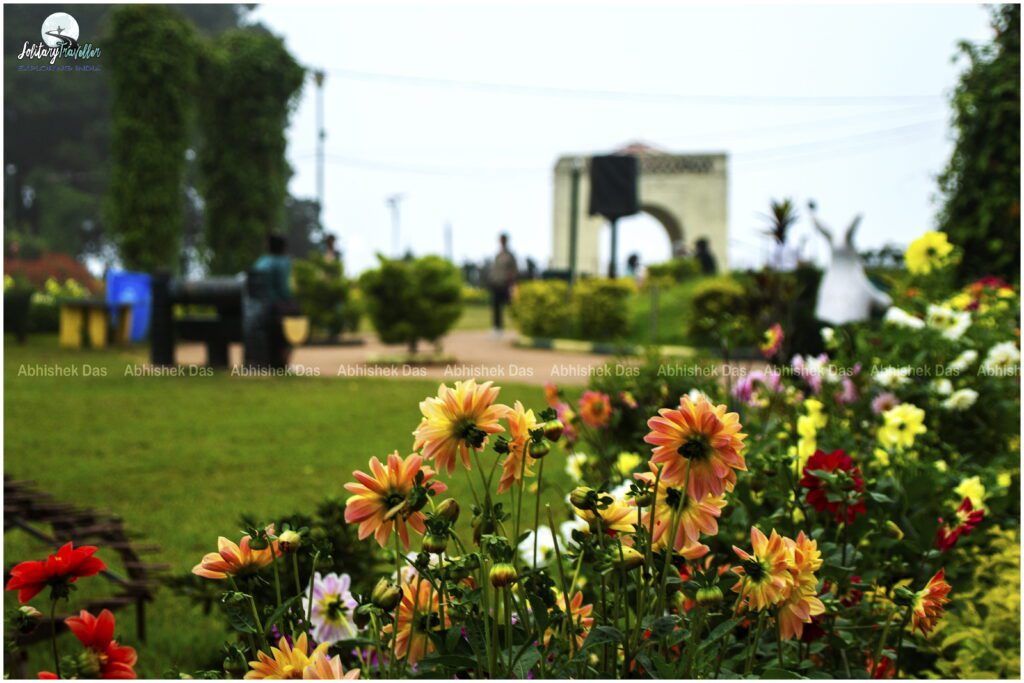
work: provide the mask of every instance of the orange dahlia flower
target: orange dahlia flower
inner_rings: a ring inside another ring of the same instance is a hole
[[[289,645],[287,637],[281,637],[277,647],[271,647],[271,656],[262,651],[257,651],[257,661],[250,661],[250,671],[245,674],[244,679],[303,679],[305,669],[310,666],[315,658],[325,656],[329,647],[328,643],[319,644],[310,654],[306,633],[302,633],[295,641],[294,645]]]
[[[302,678],[306,680],[354,680],[359,679],[361,670],[357,668],[344,671],[341,661],[340,656],[329,657],[326,653],[315,654],[310,659],[311,663],[304,668]]]
[[[742,428],[737,413],[728,413],[725,405],[714,406],[702,396],[695,402],[683,395],[678,409],[659,409],[659,416],[649,419],[648,424],[652,431],[644,438],[645,442],[654,445],[652,463],[663,464],[662,478],[668,485],[684,487],[694,501],[701,501],[710,493],[717,496],[732,490],[736,479],[735,470],[746,471],[746,465],[741,453],[746,435],[739,432]]]
[[[611,405],[609,396],[602,392],[589,390],[584,392],[579,401],[580,417],[585,425],[595,428],[599,428],[603,427],[608,423],[611,413]]]
[[[947,596],[951,589],[951,585],[944,580],[944,569],[940,569],[930,580],[925,588],[915,594],[914,601],[912,605],[912,629],[918,629],[926,636],[935,626],[944,613],[944,607],[949,601]]]
[[[808,537],[801,531],[795,541],[784,537],[785,543],[791,553],[793,585],[789,595],[778,609],[778,622],[782,639],[802,638],[804,624],[812,623],[812,618],[825,613],[825,606],[819,598],[817,590],[818,580],[815,573],[822,565],[821,553],[815,540]]]
[[[272,541],[273,545],[262,549],[252,549],[251,544],[251,536],[245,535],[237,545],[225,537],[218,537],[218,552],[205,554],[200,563],[193,567],[192,573],[209,579],[224,579],[230,576],[234,576],[253,572],[272,563],[275,556],[280,554],[277,541]]]
[[[425,458],[434,460],[439,471],[446,470],[450,476],[454,471],[456,456],[460,457],[464,467],[470,470],[469,448],[481,449],[488,435],[499,433],[503,430],[498,421],[508,410],[507,406],[494,404],[501,389],[488,382],[478,385],[472,380],[455,382],[455,389],[442,384],[439,388],[437,397],[428,397],[419,404],[423,417],[420,424],[413,433],[415,439],[413,450],[422,450]]]
[[[657,479],[658,481],[655,503],[653,507],[654,519],[653,541],[656,547],[665,545],[672,534],[668,534],[674,514],[679,511],[674,538],[673,549],[678,552],[685,546],[699,543],[701,533],[714,536],[718,531],[717,521],[726,503],[724,496],[717,496],[709,493],[699,502],[683,495],[683,489],[667,485],[664,480],[658,480],[656,465],[650,464],[651,471],[634,474],[635,478],[652,486]],[[644,513],[642,521],[643,528],[650,528],[651,509]]]
[[[531,466],[535,460],[529,454],[530,431],[538,428],[537,420],[532,410],[525,410],[521,402],[517,400],[513,408],[509,409],[506,416],[509,428],[509,451],[504,461],[497,491],[500,495],[506,491],[523,477],[533,475]]]
[[[385,548],[393,530],[396,530],[406,550],[410,547],[408,526],[421,534],[425,532],[424,516],[419,510],[426,501],[426,497],[419,503],[410,495],[416,486],[417,475],[422,473],[422,485],[440,494],[448,488],[443,482],[431,481],[435,473],[431,468],[423,465],[423,456],[414,454],[402,459],[396,451],[388,456],[387,468],[374,456],[369,462],[372,475],[359,471],[353,472],[357,482],[345,483],[345,489],[354,494],[346,503],[345,522],[359,524],[358,536],[361,541],[373,534],[379,544]]]
[[[742,562],[732,570],[741,577],[733,587],[734,591],[741,592],[739,599],[746,607],[758,611],[783,602],[789,595],[794,582],[790,567],[790,552],[783,538],[773,529],[769,539],[758,529],[752,526],[751,530],[752,554],[733,545],[734,551]]]
[[[597,531],[597,516],[600,516],[601,528],[605,533],[616,532],[635,533],[636,508],[631,505],[627,505],[620,500],[614,499],[607,507],[599,508],[596,514],[592,510],[573,507],[575,513],[589,524],[592,530]]]
[[[583,592],[577,591],[569,602],[567,607],[564,593],[560,593],[557,598],[557,607],[567,614],[567,622],[571,622],[571,628],[573,632],[577,652],[581,648],[594,622],[594,618],[591,615],[593,611],[593,604],[583,605]],[[554,630],[549,627],[544,636],[544,645],[548,646],[552,637],[556,635]]]
[[[429,629],[445,630],[452,624],[446,608],[445,613],[445,623],[441,624],[439,595],[433,588],[430,582],[417,576],[412,576],[410,582],[402,585],[402,597],[398,607],[397,618],[397,626],[396,657],[407,658],[412,665],[434,650],[434,646],[429,636]],[[381,630],[389,635],[394,629],[394,624],[388,624]]]

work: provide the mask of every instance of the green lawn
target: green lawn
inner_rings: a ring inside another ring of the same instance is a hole
[[[301,378],[245,379],[222,374],[191,378],[125,378],[126,365],[144,361],[147,350],[74,352],[58,349],[54,339],[39,337],[20,347],[7,341],[4,360],[5,474],[33,480],[60,500],[111,511],[123,517],[129,529],[162,546],[161,552],[145,559],[172,564],[175,572],[188,571],[204,553],[215,550],[217,535],[236,536],[239,512],[273,515],[312,509],[327,496],[342,496],[353,469],[365,468],[369,458],[398,450],[405,456],[413,444],[411,433],[419,420],[418,401],[437,390],[436,382],[375,379]],[[139,673],[153,677],[175,664],[187,670],[216,658],[224,633],[219,618],[206,616],[164,588],[148,612],[149,643],[134,643],[134,621],[129,609],[118,613],[120,639],[139,648]],[[19,369],[33,365],[100,368],[107,376],[59,378],[19,376]],[[42,554],[43,549],[15,531],[5,537],[6,564]],[[551,500],[562,500],[567,484],[560,454],[553,452],[548,468]],[[543,406],[542,388],[507,385],[500,399],[509,403],[518,398],[535,408]],[[459,472],[450,481],[450,492],[464,502],[471,497]],[[38,645],[32,662],[47,662]],[[13,595],[5,595],[5,608],[14,606]]]

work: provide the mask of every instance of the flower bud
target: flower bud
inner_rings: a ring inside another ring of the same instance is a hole
[[[372,604],[386,611],[390,611],[396,607],[401,600],[402,594],[399,588],[386,579],[383,578],[378,581],[371,594],[371,598]]]
[[[893,600],[897,605],[908,606],[914,603],[916,597],[915,593],[904,587],[900,586],[895,589],[893,593]]]
[[[564,431],[564,425],[559,419],[554,419],[545,423],[543,427],[545,438],[553,442],[558,442],[562,436]]]
[[[900,527],[894,522],[888,519],[885,523],[885,527],[889,534],[898,541],[902,541],[904,537],[904,533]]]
[[[455,499],[449,498],[440,503],[436,510],[435,515],[445,520],[450,524],[454,524],[458,520],[460,512],[460,507]]]
[[[447,547],[448,539],[447,534],[441,534],[429,533],[425,535],[422,546],[423,551],[437,555],[444,553]]]
[[[634,548],[626,546],[621,547],[621,555],[616,558],[614,565],[618,568],[624,569],[628,571],[634,569],[643,565],[645,561],[645,556]]]
[[[285,530],[278,538],[279,546],[282,552],[287,553],[297,550],[301,545],[301,538],[300,534],[293,530]]]
[[[648,507],[652,504],[653,500],[653,492],[649,491],[642,494],[638,495],[633,498],[634,502],[637,507],[642,508]]]
[[[14,623],[18,631],[23,634],[31,633],[42,619],[43,615],[39,610],[30,605],[21,605],[14,614]]]
[[[720,604],[724,597],[721,589],[717,586],[705,586],[698,589],[696,593],[696,601],[698,605],[705,607]]]
[[[371,614],[365,605],[361,605],[353,612],[353,621],[358,629],[364,629],[371,623]]]
[[[545,457],[550,451],[550,444],[546,441],[543,440],[539,442],[531,442],[529,445],[529,453],[533,458],[538,459]]]
[[[106,654],[102,655],[94,649],[89,648],[81,652],[76,660],[77,670],[85,678],[101,678],[102,668],[101,656],[106,660]]]
[[[517,578],[517,573],[515,568],[511,563],[504,562],[493,565],[489,573],[490,583],[496,588],[503,588],[515,582]]]
[[[574,507],[585,510],[593,508],[596,501],[595,491],[592,488],[584,486],[578,486],[570,494],[570,502]]]

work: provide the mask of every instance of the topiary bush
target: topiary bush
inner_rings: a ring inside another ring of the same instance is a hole
[[[753,326],[748,311],[748,303],[745,287],[730,276],[718,276],[701,283],[695,288],[691,302],[691,310],[688,324],[690,337],[699,343],[734,346],[741,344],[749,344],[754,342]]]
[[[397,260],[379,256],[380,265],[377,269],[364,272],[359,280],[365,299],[367,313],[382,342],[389,344],[407,344],[411,353],[416,353],[420,339],[437,344],[461,316],[463,306],[461,298],[462,282],[458,269],[445,259],[435,256]]]
[[[567,334],[571,308],[569,302],[568,284],[560,280],[534,280],[519,284],[516,289],[510,310],[511,315],[521,333],[531,336],[546,337],[558,337]]]
[[[660,263],[652,264],[647,267],[647,283],[651,285],[666,286],[677,284],[696,277],[701,274],[700,264],[696,258],[690,257],[679,257]]]
[[[582,338],[593,340],[606,340],[624,336],[628,330],[629,317],[628,304],[629,297],[635,293],[635,286],[630,279],[582,279],[576,283],[572,293],[572,316],[575,328]]]
[[[357,330],[361,314],[353,290],[352,282],[344,277],[341,261],[327,262],[322,256],[314,255],[311,259],[293,261],[296,296],[313,329],[333,339],[345,332],[353,332]]]

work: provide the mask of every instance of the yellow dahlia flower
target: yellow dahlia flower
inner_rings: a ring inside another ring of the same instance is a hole
[[[944,232],[930,231],[911,243],[905,254],[905,260],[908,270],[913,274],[928,274],[947,265],[949,257],[953,250],[953,246]]]
[[[419,404],[423,417],[419,426],[413,433],[415,440],[413,450],[422,450],[425,458],[434,460],[438,471],[445,470],[450,475],[454,472],[456,456],[460,457],[464,468],[470,469],[470,448],[481,449],[488,435],[503,432],[498,420],[510,409],[506,406],[494,403],[501,389],[488,382],[478,385],[472,380],[455,382],[455,389],[441,384],[436,397],[428,397]]]

